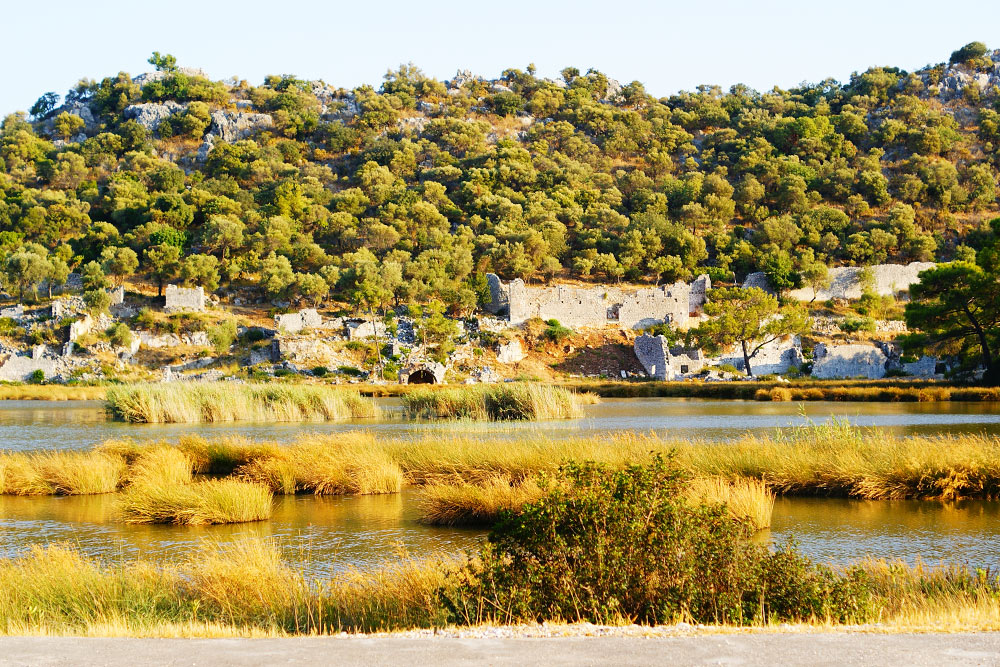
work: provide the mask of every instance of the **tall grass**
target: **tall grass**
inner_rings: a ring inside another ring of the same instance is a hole
[[[496,522],[502,511],[517,512],[525,505],[542,497],[544,490],[535,479],[515,481],[506,476],[499,475],[478,483],[459,481],[454,483],[436,482],[422,488],[420,502],[421,520],[433,525],[488,525]]]
[[[717,477],[692,479],[685,493],[692,502],[699,503],[725,505],[730,514],[747,522],[757,530],[761,530],[770,527],[775,498],[775,494],[766,484],[759,480],[746,478],[726,479]]]
[[[107,410],[114,419],[138,423],[180,423],[249,421],[314,421],[377,417],[378,409],[373,400],[362,398],[357,391],[309,385],[277,385],[222,383],[179,383],[112,386],[107,390],[106,401]]]
[[[0,454],[0,484],[6,494],[77,493],[83,488],[111,489],[138,475],[139,461],[149,449],[174,448],[188,458],[193,472],[235,476],[262,485],[277,493],[393,493],[408,485],[449,484],[489,484],[501,476],[513,486],[568,461],[589,461],[620,466],[647,461],[653,453],[672,454],[680,467],[692,477],[716,477],[728,480],[755,479],[779,494],[831,495],[872,499],[939,498],[1000,498],[1000,438],[983,435],[900,437],[875,429],[856,428],[842,422],[807,426],[788,433],[751,434],[726,442],[696,442],[629,432],[607,434],[601,437],[552,438],[540,435],[516,438],[429,435],[421,438],[387,438],[365,431],[309,436],[285,444],[234,437],[223,438],[183,437],[177,444],[107,441],[94,452],[49,454]],[[71,485],[59,482],[59,466],[84,466],[89,461],[109,462],[104,486]],[[174,462],[183,478],[188,464]],[[124,472],[115,473],[118,459],[125,461]],[[152,469],[166,471],[166,464],[154,464]]]
[[[516,482],[503,474],[477,483],[457,482],[435,482],[422,487],[419,501],[422,521],[434,525],[489,525],[495,523],[503,511],[517,512],[526,504],[538,500],[545,494],[545,490],[534,477]],[[773,510],[775,495],[762,481],[751,479],[696,478],[687,482],[685,495],[691,502],[724,505],[733,516],[748,521],[757,531],[769,527]]]
[[[775,389],[787,390],[791,401],[841,401],[846,402],[869,401],[875,402],[1000,401],[1000,387],[975,386],[914,379],[887,379],[882,380],[813,380],[734,382],[703,382],[695,381],[673,382],[619,382],[578,381],[564,383],[564,386],[580,391],[588,391],[607,398],[666,397],[729,399],[771,401],[776,396],[784,400],[785,391],[771,393]]]
[[[530,420],[574,418],[582,415],[581,405],[594,402],[598,399],[593,394],[578,394],[561,387],[532,383],[507,383],[492,385],[476,385],[458,388],[414,390],[401,396],[406,413],[411,417],[426,418],[465,419],[484,421]]]
[[[32,385],[28,384],[22,385],[15,384],[11,385],[5,384],[0,386],[0,400],[34,400],[55,401],[78,400],[98,400],[104,398],[107,390],[106,386],[58,385]]]
[[[157,523],[191,525],[201,525],[235,523],[263,520],[270,517],[272,509],[272,493],[260,485],[232,479],[222,479],[190,483],[171,483],[160,480],[144,480],[133,484],[122,493],[118,501],[118,510],[123,521],[127,523]]]
[[[0,561],[0,634],[58,634],[140,636],[278,636],[348,631],[362,632],[441,625],[446,617],[436,595],[457,561],[441,560],[414,561],[409,559],[369,571],[351,570],[327,582],[310,581],[284,563],[273,541],[246,539],[224,546],[207,542],[178,565],[158,566],[146,561],[123,560],[107,565],[85,557],[69,546],[36,547],[24,557]]]
[[[0,494],[11,495],[81,495],[111,493],[117,489],[123,478],[127,466],[121,457],[97,451],[84,452],[41,451],[27,453],[17,452],[0,453]]]

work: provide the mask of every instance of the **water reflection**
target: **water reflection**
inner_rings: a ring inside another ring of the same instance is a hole
[[[0,496],[0,557],[11,557],[28,551],[32,545],[63,543],[74,545],[84,553],[101,558],[140,557],[160,561],[171,561],[184,558],[204,539],[225,543],[244,537],[275,538],[286,558],[313,576],[323,576],[349,566],[368,566],[394,559],[400,552],[420,556],[436,553],[455,553],[475,545],[483,531],[425,526],[419,522],[414,494],[408,493],[380,496],[334,497],[297,496],[276,498],[274,512],[270,521],[220,526],[127,525],[115,521],[114,495],[35,498]]]
[[[687,438],[722,440],[737,437],[749,430],[783,430],[804,424],[800,410],[811,420],[821,423],[837,416],[862,426],[877,426],[895,434],[986,433],[1000,435],[1000,403],[846,403],[834,402],[784,403],[655,398],[651,399],[607,399],[598,405],[587,406],[582,419],[498,424],[461,422],[409,422],[401,419],[398,399],[379,399],[387,416],[380,420],[360,420],[326,423],[254,423],[135,425],[107,421],[101,402],[68,402],[0,401],[0,446],[4,449],[29,449],[41,446],[65,449],[85,448],[112,437],[174,440],[186,434],[221,435],[241,435],[254,438],[289,439],[303,433],[331,433],[362,429],[394,437],[417,437],[431,433],[514,437],[538,433],[556,438],[630,430]]]
[[[871,501],[829,498],[780,498],[776,501],[772,522],[771,538],[780,543],[790,536],[794,537],[802,550],[820,561],[845,564],[870,555],[891,560],[900,559],[912,564],[920,560],[928,564],[966,563],[972,566],[1000,566],[1000,503],[991,501],[971,501],[949,502],[901,500],[897,501]]]

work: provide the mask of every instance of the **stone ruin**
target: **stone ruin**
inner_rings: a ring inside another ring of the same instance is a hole
[[[171,313],[188,311],[201,312],[205,312],[205,295],[203,287],[189,288],[178,287],[170,283],[165,290],[165,303],[164,312]]]
[[[789,336],[776,339],[764,345],[750,361],[752,371],[755,376],[766,375],[778,375],[786,373],[793,367],[797,368],[801,366],[804,360],[801,347],[801,339],[797,336]],[[713,364],[729,364],[740,370],[745,372],[745,365],[741,346],[735,346],[719,356],[708,360]]]
[[[736,346],[716,357],[706,358],[702,350],[688,348],[678,345],[671,348],[663,335],[655,336],[644,334],[634,340],[634,352],[650,378],[667,382],[681,376],[697,374],[707,366],[728,364],[743,371],[745,366],[741,348]],[[750,362],[754,375],[783,374],[793,367],[800,367],[803,360],[800,339],[794,335],[765,344]]]
[[[379,320],[375,320],[374,324],[369,320],[349,320],[345,322],[347,338],[350,341],[360,340],[374,337],[385,338],[387,330],[385,324]]]
[[[16,321],[21,320],[24,316],[24,307],[21,303],[16,305],[0,309],[0,318],[8,318]]]
[[[873,345],[863,344],[829,345],[821,343],[815,346],[812,377],[820,379],[834,379],[855,378],[878,379],[885,377],[888,357],[881,349]]]
[[[288,333],[297,333],[307,328],[321,327],[322,323],[322,318],[315,309],[303,309],[296,313],[276,315],[275,320],[276,330]]]
[[[596,286],[576,287],[572,286],[528,287],[519,278],[505,285],[496,274],[486,274],[492,302],[483,307],[494,315],[506,312],[511,325],[519,325],[531,318],[554,319],[569,327],[615,325],[626,328],[639,329],[662,323],[668,323],[680,329],[688,328],[691,317],[699,315],[711,285],[708,275],[702,275],[690,284],[681,282],[653,288],[626,289],[614,286]]]
[[[861,281],[862,271],[866,268],[870,269],[874,280],[873,288],[876,293],[883,296],[894,295],[908,290],[910,286],[918,282],[920,272],[936,266],[934,262],[913,262],[907,265],[891,264],[881,264],[868,267],[842,267],[830,268],[828,274],[830,282],[829,288],[822,288],[814,292],[810,286],[788,291],[788,296],[797,300],[807,302],[814,300],[821,301],[832,299],[856,300],[862,296],[863,288]],[[755,272],[747,275],[742,287],[759,287],[772,294],[774,292],[763,272]]]
[[[410,364],[399,371],[399,384],[443,384],[446,371],[446,367],[439,363],[431,361]]]
[[[938,361],[937,357],[925,356],[913,362],[903,362],[900,355],[900,346],[890,343],[880,343],[870,344],[862,343],[830,345],[821,343],[815,346],[812,376],[821,379],[845,379],[856,378],[879,379],[886,377],[889,371],[901,371],[908,376],[925,379],[932,379],[941,377],[937,372]]]
[[[513,339],[505,343],[500,343],[497,347],[496,355],[498,363],[508,364],[520,362],[525,356],[519,339]]]
[[[699,372],[705,364],[705,359],[701,350],[695,349],[688,349],[681,346],[670,347],[665,337],[661,335],[654,336],[645,334],[636,338],[634,342],[634,349],[636,356],[650,377],[656,380],[669,381],[680,375],[684,375]]]

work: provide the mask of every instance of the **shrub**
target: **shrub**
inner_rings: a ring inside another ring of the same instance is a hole
[[[89,313],[96,316],[109,310],[111,303],[111,297],[104,289],[95,289],[84,292],[83,298]]]
[[[572,330],[560,324],[559,320],[551,319],[544,322],[547,326],[543,333],[546,339],[557,344],[573,334]]]
[[[45,380],[45,376],[44,372],[40,369],[36,369],[29,374],[28,382],[31,384],[42,384]]]
[[[223,322],[215,326],[209,327],[206,331],[207,335],[213,346],[217,354],[223,354],[228,351],[238,336],[236,322],[230,319]]]
[[[128,326],[123,323],[118,323],[111,326],[106,332],[109,340],[114,345],[120,347],[127,347],[132,344],[133,336]]]
[[[838,327],[845,333],[855,333],[859,331],[863,331],[869,333],[874,333],[877,328],[873,319],[867,317],[861,318],[855,318],[849,317],[838,323]]]
[[[753,530],[749,522],[733,518],[720,504],[694,504],[684,498],[684,479],[673,463],[657,455],[649,464],[614,469],[591,463],[565,465],[548,483],[544,497],[523,507],[519,515],[505,512],[476,558],[462,569],[459,587],[443,593],[454,623],[537,622],[548,620],[665,624],[684,618],[697,623],[764,623],[815,618],[857,622],[873,616],[873,606],[861,573],[840,574],[811,562],[790,544],[773,553],[765,546],[750,541]]]
[[[329,373],[329,369],[324,366],[317,366],[312,369],[313,375],[317,377],[324,377]]]

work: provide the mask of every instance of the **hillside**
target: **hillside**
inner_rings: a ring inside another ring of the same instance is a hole
[[[996,176],[1000,153],[1000,54],[974,42],[952,54],[950,61],[909,73],[893,67],[872,68],[843,83],[827,80],[789,90],[705,87],[656,100],[637,81],[623,86],[596,71],[563,70],[562,80],[537,79],[532,70],[509,69],[496,81],[461,72],[445,83],[426,77],[412,64],[386,74],[380,88],[340,89],[322,82],[273,75],[257,86],[244,81],[211,81],[199,71],[178,68],[172,56],[153,55],[154,73],[82,81],[64,97],[46,93],[26,113],[7,116],[0,132],[0,245],[8,291],[30,291],[50,276],[58,285],[68,270],[82,271],[93,285],[105,274],[117,281],[184,282],[189,285],[260,290],[267,299],[320,301],[329,296],[365,306],[439,299],[456,312],[468,311],[482,294],[482,275],[490,270],[506,278],[649,282],[683,280],[705,271],[717,282],[763,269],[777,288],[807,282],[820,265],[941,260],[970,256],[983,222],[997,214]]]

